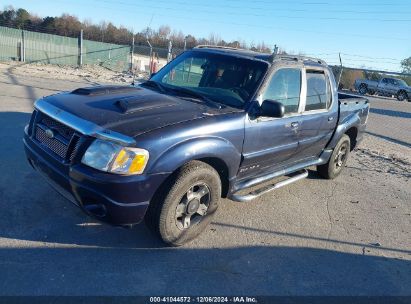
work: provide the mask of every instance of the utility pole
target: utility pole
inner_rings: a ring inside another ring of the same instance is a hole
[[[80,68],[83,64],[83,29],[81,29],[79,38],[78,43],[79,53],[78,60],[78,64]]]
[[[184,51],[186,51],[187,41],[187,36],[185,36],[184,39]]]
[[[21,59],[19,59],[23,62],[25,62],[25,42],[24,29],[22,29],[21,36],[22,41],[21,44],[21,48],[20,53],[21,51],[21,57],[20,55]]]
[[[132,34],[132,38],[131,53],[131,60],[130,67],[131,71],[133,74],[134,76],[134,66],[133,62],[134,50],[135,40],[134,31]]]
[[[169,40],[168,49],[167,62],[170,62],[172,59],[172,42],[173,41]]]

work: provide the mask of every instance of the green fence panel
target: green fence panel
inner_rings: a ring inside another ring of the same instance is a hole
[[[97,64],[105,67],[112,70],[119,71],[125,71],[129,69],[130,61],[130,46],[126,45],[119,45],[107,43],[93,41],[87,40],[83,40],[83,64]]]
[[[21,52],[20,52],[22,37],[22,32],[21,30],[5,27],[0,27],[0,60],[20,60],[20,56]]]
[[[24,31],[25,61],[28,62],[37,62],[49,64],[57,64],[74,66],[78,65],[78,56],[79,52],[78,47],[78,39],[74,38],[35,32]]]
[[[79,39],[43,33],[34,32],[4,27],[0,27],[0,60],[21,60],[21,49],[24,45],[25,55],[25,62],[36,62],[48,64],[54,64],[74,66],[78,66],[80,61],[79,54],[80,50],[79,45]],[[83,64],[95,65],[99,65],[112,70],[119,71],[127,71],[130,66],[130,46],[126,45],[119,45],[87,40],[83,40],[82,60]]]

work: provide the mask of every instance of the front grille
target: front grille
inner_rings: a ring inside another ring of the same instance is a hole
[[[42,147],[50,150],[59,157],[63,160],[72,162],[81,144],[80,135],[76,133],[73,129],[38,111],[35,124],[33,128],[34,132],[34,138],[40,143]]]
[[[81,142],[80,137],[76,135],[74,135],[70,143],[70,147],[72,147],[69,157],[69,160],[72,162],[77,153],[79,148],[80,148]]]
[[[74,130],[67,126],[43,114],[41,118],[40,123],[41,123],[47,127],[55,131],[69,141],[74,134]]]
[[[67,144],[55,138],[49,138],[46,134],[45,130],[44,130],[39,126],[37,124],[35,136],[36,140],[37,140],[63,159],[66,157],[68,146]]]

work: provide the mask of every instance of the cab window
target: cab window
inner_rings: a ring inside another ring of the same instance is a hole
[[[331,104],[332,97],[330,85],[328,78],[323,71],[311,70],[307,70],[306,74],[307,82],[307,96],[306,100],[305,111],[321,110],[328,109]]]
[[[301,70],[296,68],[284,68],[275,72],[270,81],[263,95],[263,100],[275,100],[282,103],[285,109],[285,114],[294,113],[298,112],[299,102],[300,102],[301,80]]]
[[[171,72],[167,74],[163,81],[165,83],[178,86],[193,87],[198,87],[204,72],[203,66],[207,60],[204,58],[189,58],[184,60],[175,66],[175,67]]]

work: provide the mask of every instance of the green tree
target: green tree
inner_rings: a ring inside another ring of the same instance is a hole
[[[401,65],[403,73],[411,73],[411,57],[409,57],[401,61]]]
[[[24,9],[20,8],[16,11],[15,24],[15,26],[18,28],[24,28],[24,26],[30,23],[30,16],[29,12]]]
[[[9,7],[4,10],[4,11],[0,13],[0,23],[7,26],[12,26],[14,22],[16,15],[16,11],[12,8],[14,7]]]

